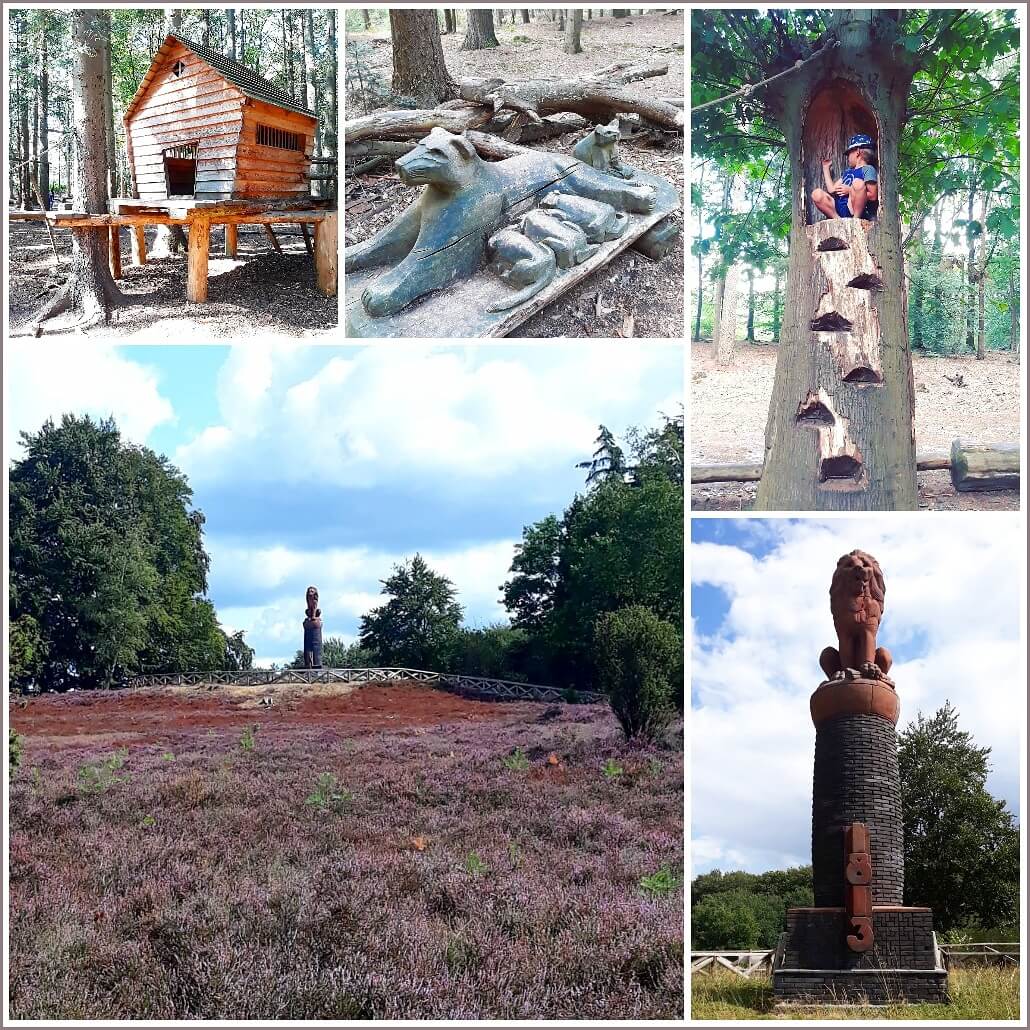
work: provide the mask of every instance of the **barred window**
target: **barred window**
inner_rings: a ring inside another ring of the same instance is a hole
[[[173,66],[172,70],[174,77],[181,77],[186,69],[186,66],[182,60],[177,60]]]
[[[257,128],[257,141],[259,145],[294,151],[303,151],[303,136],[297,133],[259,124]]]
[[[192,142],[164,150],[164,155],[166,158],[179,159],[196,159],[198,155],[199,142]]]

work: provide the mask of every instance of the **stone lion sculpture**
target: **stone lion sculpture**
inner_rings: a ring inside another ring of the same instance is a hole
[[[420,298],[477,272],[486,263],[488,239],[511,217],[509,211],[538,193],[558,190],[609,204],[618,211],[649,213],[657,202],[652,186],[631,184],[597,171],[579,161],[533,150],[495,162],[484,161],[468,138],[437,127],[394,164],[401,180],[405,185],[425,187],[420,197],[374,237],[345,249],[346,272],[354,272],[384,266],[388,269],[368,283],[362,295],[362,306],[371,317],[393,315]]]
[[[875,558],[862,550],[854,550],[839,559],[831,583],[830,591],[831,611],[839,648],[826,647],[820,655],[820,664],[828,679],[842,679],[854,674],[873,679],[886,679],[892,663],[891,655],[885,648],[876,646],[876,638],[884,607],[885,585],[883,574]]]

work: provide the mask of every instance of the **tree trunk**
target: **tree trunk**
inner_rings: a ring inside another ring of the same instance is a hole
[[[18,99],[19,135],[20,150],[18,174],[19,188],[19,207],[26,208],[32,206],[32,179],[30,145],[28,84],[30,64],[26,23],[27,13],[21,10],[20,15],[20,78]]]
[[[613,18],[624,18],[630,15],[630,11],[627,9],[613,9],[612,14]]]
[[[405,10],[391,9],[389,13],[392,37],[393,67],[392,89],[395,94],[414,98],[418,103],[437,102],[454,98],[457,94],[457,86],[452,80],[445,65],[437,18],[435,10]]]
[[[236,14],[234,8],[230,7],[227,10],[229,26],[230,41],[231,45],[230,55],[234,60],[238,60]]]
[[[444,34],[452,34],[455,29],[454,19],[452,10],[445,7],[443,11],[444,19]]]
[[[150,259],[163,259],[187,250],[188,242],[183,226],[167,226],[157,225],[155,229],[154,241],[149,254]],[[164,36],[182,33],[182,10],[177,8],[165,8]],[[230,7],[230,30],[235,54],[236,27],[234,10]]]
[[[1015,354],[1019,354],[1019,292],[1016,286],[1014,267],[1010,262],[1008,278],[1009,311],[1010,317],[1009,350]]]
[[[370,17],[368,9],[361,9],[361,11],[364,27],[366,31],[371,30],[372,26]]]
[[[559,31],[565,31],[566,22],[565,9],[559,9],[557,16],[556,26]]]
[[[49,120],[49,66],[48,34],[50,27],[50,21],[47,14],[43,11],[43,23],[41,28],[40,76],[39,88],[41,152],[39,157],[38,186],[44,207],[49,210],[50,205]]]
[[[581,38],[581,33],[583,14],[582,9],[570,9],[568,15],[565,27],[563,42],[563,49],[565,53],[572,54],[582,53]]]
[[[322,119],[320,107],[317,72],[317,61],[315,44],[314,13],[309,7],[302,13],[304,37],[304,51],[307,80],[307,106],[314,114],[317,120],[313,140],[314,157],[322,157],[322,148],[320,128]],[[313,193],[317,196],[324,195],[324,183],[320,181],[312,184],[314,188]],[[316,165],[320,173],[323,165]]]
[[[977,335],[976,360],[984,360],[986,356],[985,313],[985,284],[986,276],[985,272],[981,272],[977,282]]]
[[[975,245],[976,239],[972,227],[974,209],[975,191],[974,164],[971,160],[969,171],[969,185],[967,197],[967,222],[966,226],[967,242],[966,283],[967,288],[966,319],[966,350],[975,351],[974,334],[974,329],[976,306],[975,261]]]
[[[467,21],[466,33],[461,48],[463,50],[474,50],[490,48],[499,46],[494,30],[492,15],[489,10],[477,9],[468,9],[466,13]]]
[[[697,256],[697,301],[694,328],[693,337],[693,341],[700,341],[701,337],[701,327],[703,303],[703,256],[699,246]]]
[[[774,287],[772,329],[773,342],[778,344],[780,339],[782,312],[782,297],[781,276],[778,266],[774,276]]]
[[[337,15],[335,9],[327,9],[326,13],[329,30],[328,64],[329,70],[327,87],[328,109],[327,123],[324,134],[324,156],[337,156],[338,150],[338,108],[337,85]]]
[[[521,9],[521,19],[523,24],[530,24],[530,11],[527,9]]]
[[[898,146],[916,59],[895,42],[899,29],[894,11],[837,8],[829,26],[841,45],[821,58],[768,86],[766,101],[786,139],[793,189],[792,221],[784,318],[766,432],[764,470],[756,501],[757,510],[905,510],[917,508],[914,432],[914,388],[903,293],[898,196]],[[821,157],[843,153],[847,135],[863,131],[878,139],[879,205],[877,218],[869,224],[857,219],[821,219],[809,197],[821,183]]]
[[[109,199],[118,195],[117,169],[117,154],[113,108],[113,76],[111,60],[110,39],[110,12],[105,12],[106,24],[105,34],[108,44],[105,48],[104,116],[105,120],[105,134],[107,153],[107,192]]]
[[[722,321],[725,292],[726,272],[714,279],[712,335],[713,348],[717,348],[719,340]],[[724,181],[722,201],[720,211],[725,216],[731,208],[733,176],[728,174]],[[717,248],[717,256],[721,263],[722,256],[721,249],[722,226],[721,220],[717,222],[713,239]]]
[[[89,213],[101,214],[107,211],[107,164],[104,90],[107,79],[110,21],[104,10],[80,10],[70,11],[72,75],[71,80],[74,148],[77,162],[75,205],[77,209]],[[89,229],[74,229],[72,235],[72,267],[70,280],[58,296],[36,319],[37,323],[72,308],[82,311],[82,323],[109,322],[112,307],[122,299],[112,277],[109,262],[108,232]]]
[[[748,307],[746,337],[747,342],[754,343],[755,339],[754,331],[755,315],[754,269],[748,268]]]
[[[739,281],[739,266],[731,265],[727,270],[723,286],[723,294],[721,306],[721,318],[717,327],[713,326],[713,331],[715,342],[715,358],[718,364],[727,366],[732,363],[737,331],[737,305]]]

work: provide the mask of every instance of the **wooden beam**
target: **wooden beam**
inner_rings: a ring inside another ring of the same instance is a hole
[[[132,225],[130,229],[131,257],[132,265],[141,266],[146,264],[146,252],[145,229],[144,225]]]
[[[334,213],[315,224],[315,257],[316,280],[320,291],[327,296],[336,296],[338,289],[338,215]]]
[[[306,250],[309,256],[313,254],[313,248],[311,238],[307,223],[301,223],[301,227]]]
[[[263,223],[263,228],[265,233],[272,245],[276,253],[280,255],[283,253],[281,246],[270,224]]]
[[[194,303],[203,303],[207,302],[208,286],[208,266],[210,235],[210,221],[205,215],[197,215],[190,224],[188,247],[188,264],[187,301]]]
[[[224,253],[227,258],[236,258],[237,254],[238,234],[238,230],[237,225],[228,223],[224,226]]]
[[[109,243],[109,257],[112,276],[115,280],[119,280],[123,277],[120,240],[120,228],[115,225],[108,227]]]

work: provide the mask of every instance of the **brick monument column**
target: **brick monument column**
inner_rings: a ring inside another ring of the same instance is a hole
[[[823,1004],[885,1004],[901,1001],[947,1001],[947,978],[936,943],[930,909],[904,905],[903,827],[896,729],[901,707],[893,682],[888,678],[892,656],[875,642],[885,595],[884,578],[874,557],[858,550],[840,558],[830,588],[831,610],[839,646],[825,648],[819,661],[827,677],[810,698],[810,711],[816,731],[813,785],[812,840],[814,907],[787,910],[787,930],[781,937],[773,965],[774,993],[779,1002]]]

